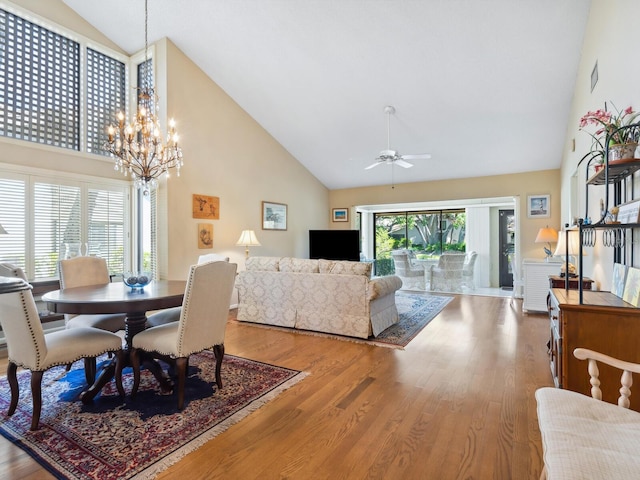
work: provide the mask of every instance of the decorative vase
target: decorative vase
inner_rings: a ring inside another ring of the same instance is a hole
[[[609,162],[622,160],[627,159],[633,159],[635,155],[635,151],[639,143],[635,143],[613,144],[609,146]]]

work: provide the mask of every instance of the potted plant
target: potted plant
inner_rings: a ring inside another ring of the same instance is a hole
[[[608,162],[625,159],[634,158],[635,151],[638,144],[638,138],[640,134],[640,126],[633,125],[640,112],[635,112],[630,106],[621,111],[616,110],[615,114],[609,111],[600,109],[587,112],[580,120],[579,126],[581,130],[590,125],[594,125],[599,128],[593,133],[587,132],[593,139],[591,150],[593,154],[597,158],[596,162],[600,164],[604,162],[606,148],[608,144],[609,155]]]

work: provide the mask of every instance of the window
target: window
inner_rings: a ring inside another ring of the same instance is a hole
[[[393,272],[393,262],[390,255],[392,250],[403,248],[408,248],[414,251],[419,259],[437,259],[443,251],[465,251],[465,229],[466,215],[464,210],[432,210],[434,211],[374,213],[375,243],[375,271],[377,275],[385,275]]]
[[[0,10],[0,46],[3,56],[3,61],[0,65],[0,122],[0,133],[5,136],[65,148],[79,150],[79,67],[80,55],[79,44],[3,10]]]
[[[107,126],[112,123],[117,111],[125,111],[127,99],[127,64],[119,59],[117,54],[107,55],[44,27],[28,21],[10,12],[0,9],[0,51],[2,58],[0,65],[0,136],[22,140],[79,151],[83,145],[87,153],[107,155],[102,149],[105,139]],[[82,98],[82,84],[86,89],[86,97]],[[87,125],[81,136],[81,124]]]
[[[126,70],[125,64],[87,47],[87,152],[108,156],[109,154],[101,148],[107,140],[107,127],[113,123],[118,112],[126,110],[126,84],[125,80]]]
[[[105,183],[103,179],[85,180],[46,177],[42,175],[15,174],[0,172],[0,222],[9,234],[0,237],[0,262],[8,262],[20,267],[25,271],[29,279],[33,280],[57,277],[57,262],[68,253],[98,255],[106,259],[111,273],[123,273],[127,252],[129,198],[128,193],[129,186],[124,182]]]

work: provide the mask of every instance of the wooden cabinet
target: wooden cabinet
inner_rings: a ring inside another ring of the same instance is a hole
[[[566,281],[565,277],[553,275],[549,277],[549,288],[566,288]],[[585,290],[591,290],[593,282],[590,278],[586,277],[582,277],[582,288]],[[577,276],[569,278],[569,289],[578,289],[579,285],[579,280]]]
[[[523,310],[530,311],[547,312],[547,297],[549,289],[549,276],[556,275],[560,273],[561,264],[557,262],[547,262],[542,260],[528,259],[523,260],[524,282]]]
[[[609,292],[583,291],[583,304],[579,303],[579,290],[551,289],[549,299],[550,332],[549,353],[550,366],[555,386],[589,395],[591,386],[587,369],[587,362],[576,359],[573,355],[574,349],[580,347],[594,350],[627,361],[640,363],[640,309],[636,308]],[[619,396],[620,380],[620,371],[607,366],[599,364],[603,400],[616,404]],[[640,393],[631,394],[631,408],[640,412]]]

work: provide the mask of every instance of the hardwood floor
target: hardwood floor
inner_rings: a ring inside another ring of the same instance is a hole
[[[159,475],[158,479],[445,479],[539,479],[542,462],[542,451],[533,393],[537,387],[552,385],[546,350],[549,323],[545,315],[522,315],[520,300],[511,305],[508,297],[458,296],[403,350],[365,345],[301,334],[269,330],[235,322],[229,323],[225,344],[227,353],[309,372],[307,378]],[[25,453],[0,436],[0,479],[53,479]],[[0,360],[0,371],[5,374],[7,359]]]

